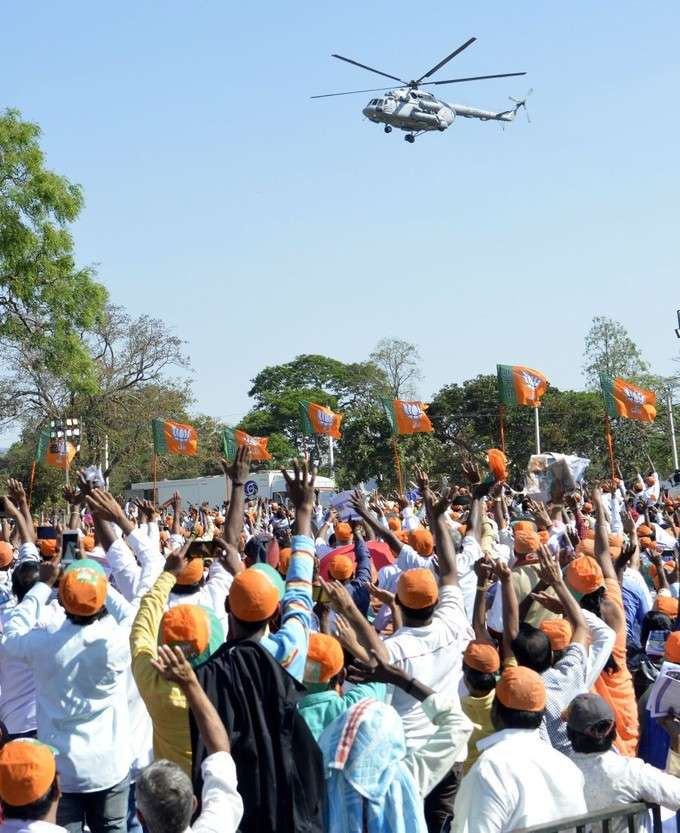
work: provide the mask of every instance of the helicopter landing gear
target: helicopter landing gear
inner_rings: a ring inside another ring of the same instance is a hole
[[[389,125],[385,125],[384,130],[385,133],[388,134],[392,132],[392,127]]]
[[[404,138],[406,142],[411,143],[411,144],[415,142],[415,135],[411,134],[406,134]]]

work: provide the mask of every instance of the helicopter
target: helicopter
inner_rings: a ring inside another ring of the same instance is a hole
[[[437,81],[427,80],[451,60],[473,44],[478,38],[473,36],[418,79],[407,81],[338,54],[333,53],[332,57],[393,80],[403,85],[398,88],[377,88],[310,96],[315,99],[372,92],[384,92],[381,97],[371,99],[362,112],[371,122],[384,124],[384,133],[390,133],[396,128],[406,132],[405,140],[412,144],[418,136],[430,131],[444,131],[454,122],[455,117],[474,118],[484,121],[512,122],[521,108],[526,109],[526,99],[533,90],[528,91],[523,99],[509,98],[515,105],[507,110],[496,112],[463,105],[451,104],[437,98],[428,91],[420,90],[423,86],[440,85],[498,78],[524,76],[527,72],[518,72],[458,78]]]

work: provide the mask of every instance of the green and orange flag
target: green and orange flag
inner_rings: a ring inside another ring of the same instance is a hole
[[[185,456],[195,456],[197,452],[197,431],[190,425],[169,420],[155,419],[152,423],[154,450],[157,455],[166,453]]]
[[[641,388],[629,381],[617,377],[615,378],[600,373],[600,383],[608,415],[613,418],[621,417],[644,422],[654,422],[656,415],[656,394],[652,391]]]
[[[74,445],[63,437],[61,438],[52,438],[49,431],[42,431],[39,435],[35,461],[59,468],[67,469],[76,454],[76,449]]]
[[[272,455],[268,451],[268,438],[251,436],[244,431],[228,427],[223,430],[223,446],[225,457],[229,460],[234,460],[236,455],[237,448],[241,446],[247,446],[251,452],[251,459],[254,461],[267,461],[272,459]]]
[[[342,415],[334,413],[330,408],[313,403],[302,399],[299,403],[299,410],[301,426],[303,431],[306,435],[319,434],[326,434],[336,439],[341,439],[340,427]]]
[[[543,374],[533,369],[523,366],[499,365],[497,367],[498,390],[499,398],[502,404],[508,406],[529,406],[536,407],[540,405],[540,401],[542,396],[548,388],[548,381]]]
[[[393,399],[395,400],[382,399],[382,404],[392,429],[392,433],[396,435],[407,435],[434,431],[432,424],[425,412],[428,406],[420,401]]]

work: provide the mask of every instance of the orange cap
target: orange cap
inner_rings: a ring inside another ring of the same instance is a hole
[[[280,574],[285,577],[287,573],[290,560],[292,553],[292,549],[289,547],[280,549],[279,554],[279,562],[277,568]]]
[[[670,596],[662,595],[657,595],[655,602],[655,606],[656,610],[674,619],[677,617],[679,605],[678,600]]]
[[[19,739],[8,742],[0,751],[0,797],[2,801],[14,807],[26,806],[46,796],[55,779],[56,771],[55,757],[49,746],[32,739]]]
[[[435,604],[438,599],[438,588],[433,573],[427,568],[411,569],[401,573],[397,586],[397,597],[403,606],[416,610],[424,609]]]
[[[588,594],[593,592],[603,585],[604,579],[602,571],[597,561],[593,558],[587,555],[583,555],[570,562],[567,568],[567,581],[571,588],[579,593]]]
[[[639,545],[641,549],[646,550],[654,550],[654,542],[651,538],[646,536],[639,537]]]
[[[352,539],[352,529],[349,523],[341,522],[333,526],[337,543],[349,543]]]
[[[396,517],[390,517],[388,520],[388,526],[391,531],[396,532],[401,531],[401,521]]]
[[[202,654],[209,645],[210,633],[210,627],[205,613],[198,605],[180,604],[166,611],[161,620],[159,635],[159,641],[163,644],[189,646],[191,655],[196,656]]]
[[[94,536],[87,535],[82,537],[82,542],[85,552],[92,552],[95,548],[95,540]]]
[[[675,631],[669,635],[665,643],[665,659],[674,663],[680,664],[680,631]]]
[[[0,543],[0,569],[9,566],[12,562],[14,558],[14,551],[12,546],[8,542],[2,541]]]
[[[485,673],[496,673],[500,667],[500,657],[498,652],[492,644],[473,640],[468,645],[463,657],[464,664],[473,669]]]
[[[572,641],[573,631],[569,622],[564,619],[555,618],[553,619],[546,619],[541,622],[539,626],[540,630],[548,636],[553,651],[560,651],[565,649]]]
[[[407,544],[409,541],[408,532],[402,529],[397,533],[396,534],[399,539],[403,543]]]
[[[524,555],[538,551],[540,547],[540,539],[538,534],[535,529],[530,530],[526,529],[518,529],[516,524],[514,531],[514,550],[517,554]]]
[[[311,632],[310,636],[307,656],[303,679],[304,683],[326,683],[339,673],[344,664],[344,655],[340,642],[334,637],[323,633]]]
[[[588,513],[592,512],[593,511],[593,507],[592,503],[588,502],[584,502],[582,507],[582,511]]]
[[[77,560],[65,570],[59,586],[59,598],[65,610],[73,615],[80,616],[90,616],[100,611],[104,605],[108,590],[108,581],[102,568],[98,562],[89,559]]]
[[[340,581],[344,581],[350,578],[354,571],[354,564],[349,556],[341,554],[332,555],[329,561],[329,566],[328,570],[331,577]]]
[[[40,553],[43,559],[51,559],[57,554],[57,543],[56,539],[42,539],[38,542]]]
[[[652,529],[649,525],[641,524],[637,529],[638,537],[651,537],[653,533]]]
[[[409,532],[408,539],[410,545],[420,556],[427,557],[433,554],[433,536],[429,530],[422,528],[418,528]]]
[[[520,711],[538,712],[544,710],[546,703],[546,695],[544,683],[540,675],[531,669],[521,666],[505,668],[496,687],[496,696],[500,703],[508,708]]]
[[[576,555],[584,555],[593,558],[595,553],[594,540],[589,538],[580,541],[576,548]]]
[[[537,528],[534,522],[526,520],[521,520],[513,523],[513,531],[518,531],[520,530],[537,532]]]
[[[279,592],[265,572],[251,568],[237,574],[232,583],[229,594],[230,610],[236,618],[246,622],[262,622],[271,618],[279,605]]]
[[[176,580],[176,584],[181,585],[192,585],[200,582],[204,574],[204,563],[201,557],[191,559],[179,574]]]

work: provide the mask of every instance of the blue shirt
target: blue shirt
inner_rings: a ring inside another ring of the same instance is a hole
[[[641,626],[645,616],[650,609],[649,602],[641,587],[634,581],[624,575],[622,585],[622,598],[626,619],[627,641],[634,644],[637,647],[645,647],[640,645],[640,636]]]

